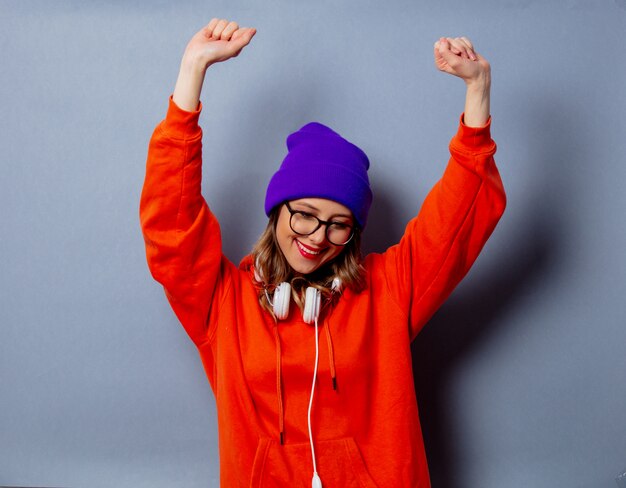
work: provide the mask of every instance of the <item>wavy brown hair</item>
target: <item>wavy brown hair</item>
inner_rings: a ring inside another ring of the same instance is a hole
[[[338,256],[309,275],[298,275],[291,267],[280,249],[277,238],[276,229],[279,213],[282,205],[278,205],[272,211],[266,228],[252,249],[254,265],[258,275],[263,278],[263,282],[257,281],[259,304],[275,318],[272,306],[268,299],[268,294],[272,294],[277,286],[283,282],[290,282],[292,289],[292,297],[301,310],[304,308],[304,298],[307,287],[312,286],[321,291],[324,307],[332,305],[339,294],[332,290],[333,279],[337,278],[341,279],[342,288],[350,288],[357,293],[365,289],[365,271],[361,263],[361,253],[360,246],[361,240],[360,229],[356,228],[354,235]]]

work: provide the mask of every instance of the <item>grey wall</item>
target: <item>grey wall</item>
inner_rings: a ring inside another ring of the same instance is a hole
[[[381,250],[396,240],[446,163],[448,144],[463,106],[463,82],[436,72],[432,64],[432,43],[441,35],[468,35],[493,66],[493,134],[499,146],[497,159],[508,193],[508,210],[472,272],[417,340],[414,351],[416,384],[435,488],[609,488],[626,464],[626,317],[625,197],[626,0],[508,0],[413,2],[407,0],[227,1],[91,1],[29,2],[1,0],[0,5],[0,148],[0,484],[75,487],[218,487],[218,467],[214,401],[196,353],[147,270],[137,216],[148,138],[164,114],[186,40],[212,16],[228,17],[259,28],[253,43],[238,59],[210,70],[203,97],[205,140],[204,194],[222,222],[226,253],[235,261],[245,254],[264,225],[262,202],[266,182],[284,154],[284,136],[309,120],[322,120],[362,146],[371,157],[376,200],[365,241],[366,250]]]

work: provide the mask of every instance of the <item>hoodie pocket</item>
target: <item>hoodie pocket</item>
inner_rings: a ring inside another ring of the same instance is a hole
[[[282,446],[273,440],[264,438],[259,441],[254,461],[251,479],[250,488],[283,488],[287,485],[291,488],[310,488],[313,471],[310,447],[309,443],[287,444]],[[318,473],[325,488],[378,488],[369,473],[354,439],[349,437],[340,439],[323,441],[317,441],[315,445]]]

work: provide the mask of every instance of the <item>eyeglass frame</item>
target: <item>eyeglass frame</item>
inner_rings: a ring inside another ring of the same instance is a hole
[[[290,214],[289,225],[292,231],[298,235],[303,236],[308,236],[313,234],[318,231],[321,226],[325,226],[325,238],[332,244],[336,246],[346,246],[351,241],[358,230],[358,227],[354,225],[336,221],[325,221],[312,214],[311,213],[299,210],[293,210],[286,200],[284,204]],[[302,214],[307,217],[311,217],[318,221],[317,226],[310,233],[300,233],[293,228],[292,221],[295,214]],[[334,224],[340,224],[350,228],[351,231],[348,240],[341,244],[336,244],[330,240],[328,234],[329,226]]]

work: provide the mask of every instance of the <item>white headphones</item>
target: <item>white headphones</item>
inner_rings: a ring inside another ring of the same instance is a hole
[[[291,285],[287,282],[282,282],[276,288],[271,299],[266,288],[265,289],[266,298],[272,307],[275,315],[278,320],[285,320],[289,315],[291,299]],[[316,288],[311,286],[305,290],[305,301],[303,313],[303,319],[305,323],[310,324],[314,323],[319,317],[322,299],[320,291]],[[334,277],[331,287],[333,292],[341,292],[341,281],[338,277]],[[261,275],[255,266],[254,270],[255,278],[258,282],[264,283]]]
[[[289,316],[289,312],[291,299],[291,284],[284,282],[279,284],[274,293],[273,299],[270,303],[278,320],[284,320]],[[303,314],[303,319],[305,323],[312,324],[319,316],[321,304],[321,293],[317,288],[310,286],[305,290],[305,298]]]

